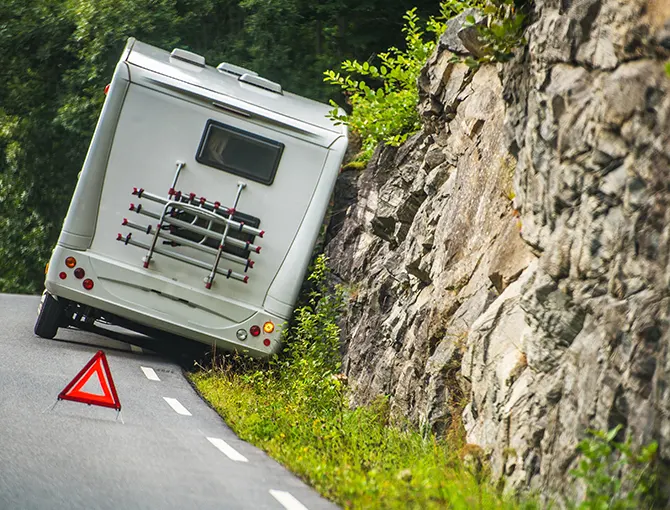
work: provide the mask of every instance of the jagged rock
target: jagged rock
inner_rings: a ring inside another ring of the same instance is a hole
[[[462,95],[449,126],[451,131],[446,145],[428,129],[413,140],[413,150],[400,155],[392,148],[384,149],[392,155],[375,157],[352,188],[358,192],[358,205],[349,207],[347,218],[327,247],[335,270],[344,280],[365,288],[365,295],[357,297],[355,313],[349,314],[342,321],[345,344],[345,371],[355,389],[354,404],[369,402],[381,391],[392,394],[392,415],[424,423],[441,433],[449,428],[462,391],[457,383],[461,356],[465,348],[468,328],[498,294],[488,275],[496,271],[505,287],[512,282],[534,257],[521,240],[511,204],[504,191],[510,184],[510,165],[514,165],[503,142],[504,103],[501,99],[501,84],[494,67],[481,69],[472,79],[471,91]],[[462,86],[462,74],[454,70],[450,75]]]
[[[462,55],[470,53],[470,49],[464,44],[464,39],[469,42],[472,38],[467,27],[464,27],[466,20],[470,16],[474,18],[476,23],[482,21],[483,17],[480,11],[473,8],[471,8],[464,11],[447,22],[447,28],[440,38],[439,43],[439,49]],[[463,35],[464,31],[467,35]]]
[[[464,54],[458,21],[452,23],[421,74],[419,110],[425,121],[425,129],[400,148],[379,149],[368,167],[346,188],[357,193],[354,201],[345,196],[346,212],[328,245],[328,253],[339,276],[363,289],[342,320],[346,373],[353,387],[352,404],[364,404],[382,393],[390,395],[392,415],[443,434],[450,430],[461,401],[469,401],[463,413],[468,442],[490,461],[491,473],[510,490],[532,488],[567,497],[583,495],[583,489],[571,482],[569,472],[578,463],[577,445],[589,428],[608,429],[620,424],[636,446],[658,440],[660,466],[670,468],[670,141],[670,79],[665,73],[670,7],[662,0],[535,0],[526,35],[529,45],[501,67],[483,66],[476,72],[452,61],[453,53]]]

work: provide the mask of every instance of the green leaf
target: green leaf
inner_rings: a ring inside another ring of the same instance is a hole
[[[610,442],[614,440],[614,439],[618,434],[622,427],[623,426],[619,424],[607,433],[606,438],[605,438],[607,442]]]

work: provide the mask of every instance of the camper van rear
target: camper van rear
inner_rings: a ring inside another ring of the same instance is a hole
[[[291,316],[347,145],[347,130],[328,119],[328,106],[282,91],[281,86],[240,67],[224,63],[215,68],[206,65],[202,57],[182,50],[167,52],[130,39],[117,67],[56,247],[51,258],[35,333],[51,339],[61,326],[103,320],[144,331],[169,333],[221,348],[263,357],[279,350],[282,324]]]

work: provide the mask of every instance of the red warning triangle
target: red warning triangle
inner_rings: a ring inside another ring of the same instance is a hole
[[[103,351],[98,351],[91,359],[73,379],[61,392],[58,397],[59,400],[69,400],[94,405],[112,408],[121,411],[121,406],[111,374],[107,360]],[[97,375],[103,394],[101,395],[88,392],[81,390],[94,374]]]

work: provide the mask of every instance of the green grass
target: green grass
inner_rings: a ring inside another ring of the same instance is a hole
[[[417,431],[390,427],[386,405],[381,400],[377,405],[350,410],[344,406],[342,399],[333,401],[333,407],[329,412],[315,413],[304,395],[293,395],[279,381],[264,377],[252,382],[247,375],[220,369],[195,373],[192,378],[197,388],[241,438],[261,448],[331,500],[347,508],[394,508],[513,509],[523,506],[500,497],[492,486],[483,479],[483,470],[479,467],[476,448],[472,448],[475,460],[470,471],[460,459],[470,449],[431,438],[426,439]],[[535,508],[528,503],[524,508]]]
[[[371,406],[351,409],[347,406],[348,390],[345,377],[340,374],[339,329],[335,321],[343,308],[343,290],[328,291],[325,284],[327,273],[324,257],[318,257],[309,280],[313,287],[295,313],[294,322],[286,338],[286,347],[282,355],[263,365],[245,360],[224,358],[217,361],[214,368],[193,373],[190,377],[197,388],[239,436],[264,450],[330,499],[347,508],[488,509],[536,508],[531,503],[521,504],[502,498],[486,479],[486,465],[479,447],[465,444],[460,419],[455,419],[445,440],[438,440],[409,426],[399,427],[390,422],[388,400],[382,397]],[[460,409],[453,409],[454,416],[460,416]]]

